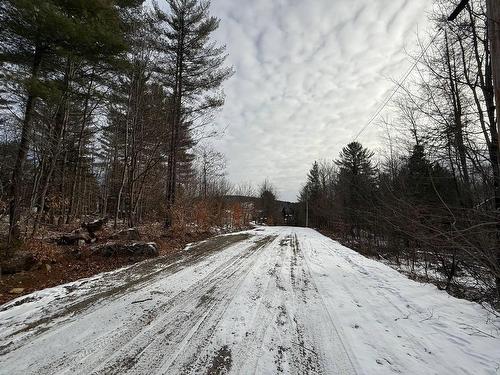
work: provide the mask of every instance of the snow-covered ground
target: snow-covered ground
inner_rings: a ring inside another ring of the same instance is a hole
[[[456,299],[432,286],[412,281],[384,264],[368,259],[312,230],[286,227],[264,227],[240,234],[219,237],[190,247],[179,260],[160,258],[110,273],[32,294],[0,307],[0,374],[223,374],[273,374],[280,373],[303,374],[500,374],[500,318],[478,304]]]

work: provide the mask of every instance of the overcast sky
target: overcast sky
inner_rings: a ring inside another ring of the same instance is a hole
[[[212,14],[221,18],[221,25],[216,35],[218,42],[228,45],[229,61],[236,70],[235,76],[225,84],[226,104],[218,119],[221,127],[228,126],[225,136],[217,144],[217,148],[225,154],[228,160],[228,177],[233,183],[252,182],[256,185],[268,177],[278,189],[282,199],[295,200],[299,189],[314,160],[333,159],[364,125],[393,87],[390,79],[399,79],[411,64],[406,52],[415,46],[417,32],[425,35],[426,15],[430,8],[429,0],[212,0]],[[381,143],[375,125],[359,139],[364,145],[374,148]]]

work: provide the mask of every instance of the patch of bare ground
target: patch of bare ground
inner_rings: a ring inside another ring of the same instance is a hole
[[[230,369],[232,364],[232,360],[231,351],[227,345],[225,345],[219,349],[213,359],[211,364],[206,373],[208,375],[220,375],[228,373]]]
[[[112,241],[117,242],[113,237],[118,232],[107,226],[97,234],[97,243],[71,246],[58,245],[54,239],[75,228],[65,227],[57,230],[46,230],[38,237],[27,241],[16,250],[27,252],[33,256],[34,264],[29,270],[0,276],[0,305],[19,297],[33,292],[89,277],[100,273],[114,270],[146,260],[150,257],[144,255],[124,256],[103,256],[92,250],[97,246]],[[143,242],[154,242],[158,245],[159,255],[175,257],[189,243],[206,240],[214,236],[213,232],[196,230],[172,231],[165,231],[160,223],[139,226],[138,231]],[[220,242],[235,240],[224,236],[214,242],[214,250]]]

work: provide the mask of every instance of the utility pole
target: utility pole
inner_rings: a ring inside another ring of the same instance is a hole
[[[488,33],[490,42],[491,54],[491,60],[494,84],[495,102],[496,102],[497,124],[498,134],[500,135],[500,84],[500,2],[497,0],[487,0]],[[499,146],[500,148],[500,136],[498,138]]]
[[[491,60],[496,108],[497,133],[498,145],[497,150],[497,158],[500,158],[500,152],[498,152],[500,148],[500,4],[499,0],[487,0],[488,37],[489,36],[491,55]],[[496,240],[497,250],[496,259],[497,263],[496,280],[497,294],[500,299],[500,182],[497,174],[496,182],[494,180],[495,190],[496,227]]]
[[[497,118],[497,129],[499,136],[500,134],[500,75],[500,1],[496,0],[486,0],[488,25],[488,35],[490,43],[492,72],[493,74],[494,94],[495,98]],[[452,14],[448,17],[448,21],[454,21],[457,17],[465,8],[469,2],[469,0],[462,0]],[[500,136],[498,137],[499,149],[500,147]]]
[[[305,227],[308,228],[309,226],[309,187],[307,184],[305,187]]]

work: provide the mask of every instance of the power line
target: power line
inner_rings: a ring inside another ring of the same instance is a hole
[[[399,90],[399,89],[406,81],[410,75],[416,67],[429,48],[439,35],[442,31],[441,27],[435,35],[429,42],[422,52],[412,65],[399,82],[396,83],[394,88],[391,93],[386,100],[384,100],[378,108],[375,113],[370,119],[366,125],[358,132],[354,139],[355,142],[374,121],[375,121]]]

